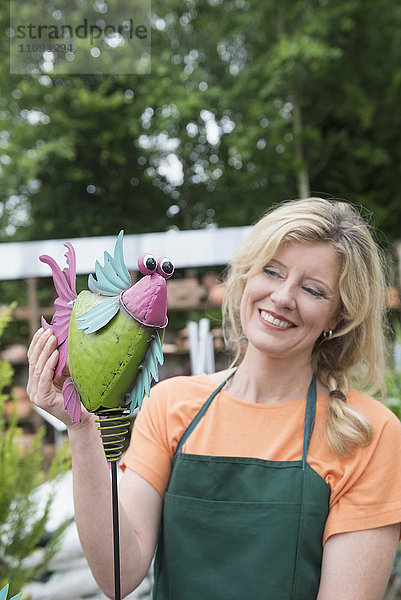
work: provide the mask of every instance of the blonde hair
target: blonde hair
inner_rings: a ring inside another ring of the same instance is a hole
[[[319,198],[310,198],[302,200],[288,201],[272,209],[255,224],[249,235],[237,251],[228,270],[225,296],[223,302],[223,325],[226,341],[236,348],[235,364],[240,357],[246,339],[242,330],[240,318],[240,305],[243,291],[248,278],[261,271],[273,257],[283,242],[292,241],[308,243],[329,243],[337,253],[340,266],[338,323],[331,337],[319,336],[312,351],[312,370],[317,377],[330,391],[327,431],[329,441],[334,450],[342,455],[349,453],[355,447],[368,445],[371,439],[371,426],[367,419],[341,399],[349,390],[351,383],[372,393],[379,390],[384,394],[385,339],[384,335],[385,287],[384,262],[366,221],[349,203]]]

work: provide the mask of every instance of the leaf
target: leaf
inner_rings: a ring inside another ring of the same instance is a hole
[[[1,337],[6,326],[7,326],[11,319],[11,314],[16,305],[16,302],[12,302],[9,306],[5,308],[3,307],[0,313],[0,337]]]
[[[9,584],[5,584],[7,585],[0,591],[0,600],[7,600],[7,596],[9,587]],[[22,592],[18,594],[9,599],[10,600],[19,600],[22,594]]]

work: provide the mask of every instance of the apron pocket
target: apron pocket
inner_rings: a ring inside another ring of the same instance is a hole
[[[260,502],[216,501],[175,495],[167,491],[165,498],[165,510],[162,542],[163,550],[169,558],[168,586],[171,598],[178,600],[241,600],[245,598],[258,599],[291,600],[301,506],[299,502]],[[266,570],[270,572],[269,585],[266,590]],[[174,573],[180,573],[178,579]]]

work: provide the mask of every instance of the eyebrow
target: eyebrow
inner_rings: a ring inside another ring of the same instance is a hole
[[[307,276],[306,279],[308,279],[317,283],[323,286],[327,292],[328,294],[333,295],[335,294],[328,284],[320,279],[317,278],[312,276]],[[287,269],[286,265],[281,262],[278,260],[274,258],[270,260],[266,266],[270,265],[273,263],[275,263],[281,266],[285,269]]]

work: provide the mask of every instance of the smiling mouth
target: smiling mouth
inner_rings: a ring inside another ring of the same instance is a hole
[[[279,319],[275,317],[269,313],[263,310],[260,310],[261,317],[266,321],[278,327],[285,328],[292,328],[296,325],[288,321]]]

